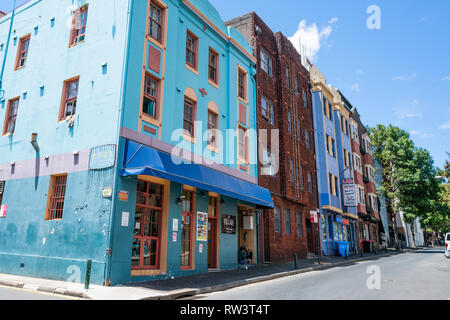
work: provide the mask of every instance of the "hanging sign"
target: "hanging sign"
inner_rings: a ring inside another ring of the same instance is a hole
[[[311,210],[310,213],[310,217],[311,223],[318,223],[317,215],[317,211]]]
[[[342,184],[344,200],[344,206],[349,207],[353,207],[357,206],[355,185],[352,179],[342,179]]]
[[[207,241],[208,239],[208,213],[201,212],[197,212],[197,241]]]

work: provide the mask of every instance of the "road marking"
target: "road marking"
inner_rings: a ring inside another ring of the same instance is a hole
[[[44,295],[55,296],[60,297],[65,299],[76,300],[80,300],[80,298],[72,297],[69,296],[52,293],[48,293],[46,292],[29,289],[24,288],[20,288],[9,286],[4,286],[0,285],[1,288],[9,289],[13,289],[19,291],[24,291],[30,293]]]

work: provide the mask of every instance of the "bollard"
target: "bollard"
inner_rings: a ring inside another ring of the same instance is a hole
[[[294,253],[294,263],[295,269],[298,269],[298,266],[297,255],[298,254]]]
[[[347,261],[348,255],[347,250],[345,250],[345,258]]]
[[[88,290],[89,288],[90,278],[91,274],[92,260],[88,260],[87,263],[86,271],[85,282],[85,287],[84,285],[85,290]]]

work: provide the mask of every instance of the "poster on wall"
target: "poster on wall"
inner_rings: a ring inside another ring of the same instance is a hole
[[[197,212],[197,241],[207,241],[208,239],[208,213],[201,212]]]
[[[342,184],[344,199],[344,206],[349,207],[353,207],[357,206],[356,195],[355,185],[352,179],[344,179],[342,180]]]
[[[0,208],[0,218],[5,218],[7,213],[7,205],[1,205]]]
[[[229,234],[235,234],[236,232],[236,217],[231,215],[222,215],[222,233]]]

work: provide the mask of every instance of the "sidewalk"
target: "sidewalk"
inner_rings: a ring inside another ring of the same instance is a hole
[[[84,290],[84,284],[25,277],[5,274],[0,274],[0,285],[65,295],[77,298],[99,300],[167,300],[224,290],[249,284],[316,270],[321,270],[344,265],[349,265],[359,261],[372,260],[405,252],[413,251],[415,249],[407,249],[397,252],[393,249],[388,249],[386,254],[385,249],[375,254],[365,253],[363,257],[359,255],[351,256],[346,259],[342,257],[322,257],[320,266],[317,259],[299,260],[296,270],[293,262],[278,264],[266,264],[220,272],[213,272],[164,280],[151,281],[106,287],[98,285],[90,285],[88,290]]]

